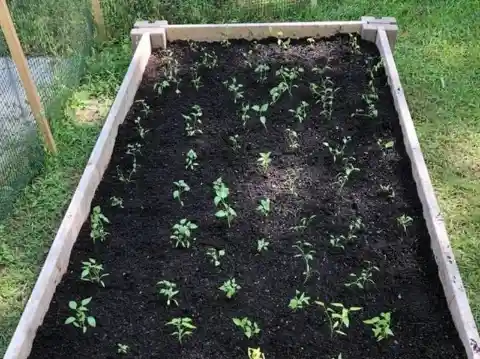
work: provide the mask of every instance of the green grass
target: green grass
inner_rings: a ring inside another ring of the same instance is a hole
[[[478,0],[381,1],[349,0],[340,5],[333,1],[318,1],[319,5],[315,10],[282,9],[272,12],[266,11],[260,15],[251,12],[244,14],[232,7],[216,8],[205,4],[207,0],[163,0],[163,7],[158,5],[157,0],[145,0],[134,3],[133,8],[125,7],[122,1],[104,0],[105,16],[111,37],[123,38],[136,18],[160,18],[162,14],[168,14],[167,19],[172,22],[206,22],[258,20],[261,15],[266,19],[299,20],[325,20],[358,19],[361,15],[395,16],[401,26],[395,56],[427,162],[444,215],[477,323],[480,323],[480,250],[480,181],[480,90],[477,85],[480,81],[480,43],[477,38],[480,28],[474,9],[478,8]],[[128,43],[105,44],[103,52],[95,53],[89,65],[82,87],[71,100],[66,116],[56,120],[53,125],[60,155],[56,158],[48,158],[43,173],[35,179],[15,205],[14,214],[0,226],[0,354],[5,350],[46,254],[100,128],[98,122],[79,121],[70,113],[77,108],[87,106],[89,97],[99,99],[101,103],[112,99],[129,61]]]

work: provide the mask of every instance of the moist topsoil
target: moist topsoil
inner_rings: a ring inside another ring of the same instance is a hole
[[[133,105],[118,134],[110,163],[91,206],[99,205],[111,224],[105,225],[109,234],[105,242],[91,242],[89,220],[84,224],[71,255],[69,269],[58,286],[43,325],[39,328],[30,358],[117,358],[117,343],[129,345],[129,352],[123,357],[178,359],[247,359],[247,347],[261,347],[267,359],[330,359],[342,353],[344,359],[378,358],[466,358],[453,324],[430,248],[430,241],[384,70],[374,72],[377,118],[362,115],[368,110],[362,95],[369,93],[369,72],[380,59],[375,45],[358,40],[359,50],[348,36],[339,36],[310,44],[305,40],[293,41],[285,50],[272,39],[257,42],[237,41],[221,44],[175,42],[168,45],[180,65],[180,95],[173,84],[160,96],[153,86],[164,78],[165,59],[173,55],[164,51],[152,54]],[[282,66],[304,68],[289,96],[288,91],[266,111],[266,131],[253,111],[244,129],[241,118],[241,103],[261,105],[270,101],[270,89],[280,82],[274,72]],[[363,308],[351,314],[350,328],[345,329],[347,336],[331,335],[325,314],[315,300]],[[92,297],[88,312],[97,319],[97,326],[84,333],[63,323],[71,313],[67,302]],[[230,228],[215,216],[212,182],[220,177],[230,189],[229,202],[237,214]],[[170,239],[172,226],[184,217],[199,225],[191,249],[174,248]],[[335,161],[323,142],[340,145],[344,137],[352,137],[344,152],[357,169],[339,193],[338,175],[343,169],[342,159]],[[331,119],[323,112],[322,102],[316,104],[309,87],[311,83],[319,84],[329,76],[335,89]],[[391,312],[393,336],[378,343],[363,320],[377,316],[382,312]],[[93,257],[106,267],[105,288],[80,280],[81,262]],[[166,322],[176,317],[190,317],[197,328],[180,346]],[[212,70],[200,65],[199,73],[203,85],[198,92],[190,83],[192,64],[200,62],[205,51],[217,55],[219,64]],[[329,246],[330,235],[347,235],[350,222],[359,217],[365,226],[343,250]],[[379,268],[365,290],[343,285],[364,267],[367,260]],[[183,114],[189,114],[194,104],[203,110],[201,135],[186,137]],[[312,277],[304,284],[304,263],[293,246],[299,240],[313,244]],[[167,306],[155,283],[163,279],[177,283],[179,305]],[[133,162],[126,145],[138,143],[142,145],[132,183],[120,182],[118,169],[127,174]],[[246,317],[258,323],[261,333],[249,340],[231,320]],[[310,296],[311,305],[294,312],[287,306],[297,290]],[[243,86],[244,98],[236,103],[223,82],[234,77]],[[192,189],[183,195],[184,207],[172,198],[173,182],[183,179]],[[229,301],[219,287],[232,276],[242,288]],[[259,173],[256,161],[260,152],[271,152],[272,162],[266,176]],[[214,267],[205,253],[208,247],[226,250],[219,267]],[[286,127],[298,132],[300,148],[291,151],[284,136]],[[309,103],[306,119],[300,124],[288,109],[295,109],[303,100]],[[256,210],[260,199],[266,197],[272,200],[272,213],[265,219]],[[191,148],[197,152],[199,166],[193,171],[185,169],[185,155]],[[265,83],[257,83],[256,65],[267,64],[271,67]],[[305,231],[293,231],[302,217],[316,216]],[[414,220],[405,232],[395,219],[404,214]],[[255,243],[263,237],[270,241],[269,250],[258,254]],[[112,196],[123,199],[123,208],[110,206]],[[379,185],[392,186],[394,199],[382,192]],[[234,151],[228,137],[237,135],[240,148]],[[147,133],[142,139],[134,120],[138,118]]]

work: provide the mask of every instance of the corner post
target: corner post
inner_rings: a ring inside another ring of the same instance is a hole
[[[135,50],[143,34],[149,33],[150,35],[152,50],[162,48],[160,49],[165,49],[167,46],[167,31],[168,23],[166,20],[154,21],[156,22],[151,23],[147,21],[137,21],[134,25],[134,27],[131,31],[131,37],[133,50]]]
[[[397,37],[398,29],[397,23],[395,17],[387,17],[377,18],[369,16],[364,16],[360,18],[363,23],[361,33],[361,38],[367,41],[375,43],[377,39],[377,33],[380,28],[384,29],[387,35],[391,49],[394,50]]]

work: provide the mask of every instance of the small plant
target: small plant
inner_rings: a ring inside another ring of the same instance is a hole
[[[307,42],[311,48],[314,48],[315,46],[315,39],[310,37],[311,38],[307,38]]]
[[[262,105],[254,105],[250,108],[258,114],[260,122],[261,122],[265,129],[267,129],[266,124],[266,120],[265,113],[268,109],[269,105],[270,104],[266,103]]]
[[[166,322],[167,327],[169,325],[174,327],[176,331],[171,334],[172,335],[177,336],[177,338],[180,344],[181,344],[184,337],[192,334],[194,329],[196,329],[191,318],[187,317],[182,317],[184,318],[174,318],[167,323]]]
[[[342,335],[347,335],[344,330],[349,327],[350,321],[349,316],[351,312],[358,311],[362,309],[361,307],[354,307],[346,308],[343,304],[339,303],[332,303],[329,305],[323,302],[319,301],[315,301],[316,304],[320,305],[323,309],[327,318],[330,328],[332,338],[334,333]]]
[[[316,215],[312,215],[308,217],[302,217],[299,222],[300,222],[300,224],[292,227],[289,229],[295,230],[293,231],[300,232],[306,230],[306,229],[312,222],[316,217]]]
[[[210,69],[214,69],[217,66],[218,62],[218,58],[215,52],[210,53],[206,51],[202,53],[201,60],[201,64],[206,67]]]
[[[393,149],[395,144],[394,140],[391,140],[385,141],[380,138],[377,141],[377,143],[382,152],[385,157],[388,151],[388,150]]]
[[[358,116],[374,119],[378,117],[378,110],[376,109],[375,102],[378,98],[378,95],[375,93],[367,93],[369,94],[364,94],[362,95],[362,99],[365,103],[367,107],[367,109],[366,110],[362,109],[356,109],[355,113],[352,114],[351,117]]]
[[[295,245],[291,246],[296,249],[300,252],[294,256],[294,257],[303,259],[305,264],[305,270],[302,274],[305,276],[304,283],[306,283],[310,277],[311,275],[312,270],[311,269],[310,262],[313,261],[313,255],[317,252],[311,248],[313,248],[313,245],[311,243],[303,241],[297,241]]]
[[[357,286],[360,289],[364,289],[368,283],[375,284],[374,280],[372,279],[374,271],[381,271],[378,267],[373,265],[370,261],[365,261],[365,267],[361,270],[360,274],[351,273],[349,276],[352,280],[344,285],[347,287]]]
[[[242,84],[238,83],[235,77],[232,77],[230,82],[227,80],[222,83],[227,87],[227,89],[234,94],[234,103],[237,103],[237,99],[238,101],[244,97],[242,89],[244,87]]]
[[[357,37],[355,34],[351,34],[350,32],[349,37],[349,43],[348,43],[352,53],[355,54],[361,54],[360,46],[359,46]]]
[[[345,245],[347,241],[346,237],[343,235],[330,235],[329,238],[330,238],[329,241],[330,245],[334,248],[345,249]]]
[[[314,98],[316,98],[316,103],[322,103],[322,109],[321,114],[330,122],[333,111],[333,103],[335,94],[338,90],[338,88],[335,88],[333,82],[330,77],[325,77],[322,81],[320,85],[312,83],[310,85],[310,89]]]
[[[241,289],[241,286],[237,284],[235,278],[231,278],[224,282],[221,287],[218,288],[225,293],[227,298],[230,299],[235,295],[237,291]]]
[[[267,239],[263,238],[259,240],[257,240],[257,252],[261,253],[263,251],[268,251],[268,247],[270,243],[271,242],[269,242],[265,240]]]
[[[290,47],[290,42],[291,42],[290,38],[288,38],[285,40],[280,38],[283,36],[283,32],[278,32],[277,35],[277,43],[279,47],[280,47],[284,50],[288,50]]]
[[[268,76],[267,74],[270,69],[270,66],[266,64],[260,64],[255,68],[254,72],[259,75],[258,82],[262,83],[266,81]]]
[[[120,343],[117,343],[117,353],[120,354],[128,354],[129,350],[130,349],[128,345]]]
[[[261,348],[248,348],[248,359],[265,359],[265,355],[262,353]]]
[[[297,290],[296,289],[296,293],[295,297],[290,300],[289,304],[289,308],[295,311],[298,309],[302,309],[310,304],[310,300],[311,298],[305,295],[306,294]]]
[[[329,151],[333,158],[334,163],[336,163],[337,159],[339,159],[343,158],[346,147],[351,140],[351,136],[346,136],[348,137],[343,137],[342,142],[342,144],[338,145],[331,145],[327,142],[323,142],[323,144]]]
[[[281,82],[281,83],[274,87],[270,89],[271,102],[269,103],[272,104],[272,105],[278,101],[282,94],[288,90],[288,86],[287,83],[283,82]]]
[[[133,174],[135,174],[138,168],[137,161],[137,155],[142,153],[141,152],[141,144],[137,143],[133,144],[128,144],[126,154],[130,156],[132,156],[132,169],[128,172],[128,176],[124,174],[123,173],[117,165],[117,174],[120,181],[124,183],[128,183],[132,182],[132,178]]]
[[[382,313],[382,312],[379,317],[375,317],[364,321],[364,323],[373,326],[372,330],[375,337],[378,341],[380,341],[394,335],[390,327],[391,323],[391,312]]]
[[[262,173],[265,175],[267,174],[269,167],[271,163],[271,156],[270,158],[271,152],[267,152],[265,153],[261,153],[259,154],[259,158],[257,159],[257,163],[260,169],[261,173]]]
[[[250,119],[250,114],[249,116],[248,112],[250,109],[250,105],[248,104],[242,104],[242,108],[241,110],[242,114],[241,115],[242,122],[244,129],[246,126],[246,122],[247,124],[248,119]]]
[[[179,84],[180,86],[181,79],[179,76],[180,69],[180,65],[178,61],[172,57],[173,53],[169,50],[166,57],[165,56],[166,62],[163,71],[164,76],[169,84],[170,86],[170,83],[174,83],[176,87],[176,94],[180,94],[181,92],[179,89]],[[163,83],[162,81],[162,85],[163,87]]]
[[[282,80],[282,82],[286,84],[286,88],[287,88],[290,95],[291,97],[292,95],[292,88],[295,88],[299,86],[293,84],[293,82],[301,75],[299,74],[304,72],[304,69],[302,67],[298,67],[288,68],[283,66],[282,65],[280,69],[276,71],[276,76],[280,76]]]
[[[177,200],[178,200],[182,207],[184,206],[184,203],[181,197],[183,193],[188,192],[190,191],[190,187],[186,184],[184,180],[174,181],[173,183],[175,187],[175,189],[173,192],[173,198]]]
[[[350,162],[354,160],[353,156],[349,158],[344,158],[343,160],[344,164],[343,171],[338,175],[337,176],[337,182],[336,182],[339,186],[339,193],[341,192],[352,174],[352,173],[361,171],[360,170],[360,169],[356,167]]]
[[[406,234],[407,232],[407,227],[412,226],[410,225],[414,222],[413,221],[412,217],[405,215],[407,214],[403,214],[397,218],[397,222],[403,229]]]
[[[265,217],[266,217],[270,214],[271,208],[271,202],[269,198],[265,198],[260,200],[260,204],[258,205],[257,210],[259,212]]]
[[[241,319],[239,318],[233,318],[233,320],[234,324],[242,329],[244,333],[247,338],[250,338],[255,335],[260,333],[260,329],[257,323],[255,322],[250,321],[247,317],[245,317]]]
[[[91,237],[94,243],[98,240],[103,242],[108,234],[104,227],[104,223],[111,223],[108,219],[101,211],[100,206],[95,206],[92,211],[92,213],[90,217],[91,227],[90,237]]]
[[[105,285],[102,279],[110,274],[106,273],[103,273],[104,269],[102,264],[97,263],[94,259],[90,258],[88,259],[90,260],[82,262],[82,270],[80,280],[86,281],[100,284],[103,288]]]
[[[87,332],[88,327],[96,327],[96,321],[94,317],[88,315],[88,310],[87,306],[91,301],[91,297],[82,300],[78,303],[74,301],[70,301],[68,305],[71,310],[73,311],[73,315],[69,317],[65,320],[65,324],[74,326],[81,329],[83,333]]]
[[[229,135],[229,139],[228,137],[231,146],[233,150],[233,151],[238,152],[236,151],[240,150],[241,146],[239,142],[240,137],[238,134],[234,134],[236,135],[230,136]]]
[[[348,242],[352,242],[356,240],[357,238],[357,233],[364,228],[364,225],[361,218],[357,216],[357,218],[352,219],[349,225],[349,230],[347,236],[347,240]]]
[[[185,120],[185,130],[187,134],[187,136],[192,137],[196,135],[197,134],[201,134],[203,133],[201,129],[198,127],[202,125],[202,122],[200,118],[201,118],[203,114],[201,107],[198,105],[194,105],[193,104],[191,114],[187,115],[182,114],[182,116]]]
[[[306,108],[309,106],[307,102],[303,101],[302,101],[300,105],[294,110],[293,109],[289,109],[289,113],[293,113],[294,117],[298,120],[299,123],[303,123],[303,122],[306,118],[307,113],[306,112]]]
[[[388,198],[393,199],[395,198],[395,191],[391,185],[380,185],[380,191],[385,194],[386,194]]]
[[[111,206],[114,207],[124,208],[123,203],[123,199],[115,196],[112,196],[110,199]]]
[[[186,219],[182,219],[172,227],[173,233],[170,238],[175,241],[175,247],[178,248],[179,246],[185,248],[190,248],[191,242],[195,240],[195,238],[192,238],[192,232],[199,227]]]
[[[162,280],[157,283],[158,289],[158,293],[163,296],[166,297],[166,303],[169,307],[172,302],[176,304],[178,307],[178,301],[174,298],[179,292],[180,291],[176,290],[177,285],[174,283],[166,280]]]
[[[288,147],[290,150],[294,151],[300,147],[299,141],[299,137],[296,131],[295,131],[288,128],[285,131],[285,136],[287,141]]]
[[[158,94],[161,95],[165,92],[166,89],[170,87],[170,83],[166,80],[162,80],[154,85],[154,90],[157,91]]]
[[[234,209],[229,205],[227,201],[229,194],[229,190],[227,186],[223,182],[221,177],[213,182],[214,196],[214,202],[215,206],[220,209],[214,214],[218,218],[223,218],[227,219],[228,227],[230,227],[232,221],[237,215]]]
[[[199,165],[196,161],[198,157],[197,156],[196,152],[192,149],[191,149],[187,152],[185,162],[185,169],[188,169],[193,170]]]
[[[135,122],[137,131],[140,137],[143,139],[145,138],[145,135],[151,130],[145,130],[141,124],[141,119],[142,118],[138,117],[133,121]]]
[[[201,77],[198,73],[198,66],[195,64],[191,69],[192,74],[191,75],[191,82],[194,88],[195,88],[198,92],[201,86],[202,88]]]
[[[210,259],[210,262],[216,267],[220,266],[221,262],[220,259],[225,255],[225,251],[224,249],[218,250],[212,247],[207,249],[206,254]]]
[[[152,112],[149,105],[148,104],[145,100],[138,100],[134,102],[136,103],[140,103],[142,106],[141,112],[146,116],[144,117],[148,117],[151,112]]]

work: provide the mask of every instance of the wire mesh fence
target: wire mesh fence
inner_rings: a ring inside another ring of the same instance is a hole
[[[37,87],[47,117],[52,123],[62,118],[62,105],[71,90],[79,81],[83,71],[86,57],[93,42],[92,24],[88,0],[71,1],[67,0],[11,0],[8,5],[34,81]],[[42,169],[45,157],[42,140],[37,130],[36,125],[15,65],[10,55],[3,33],[0,30],[0,203],[0,220],[6,216],[18,194],[37,172]]]

